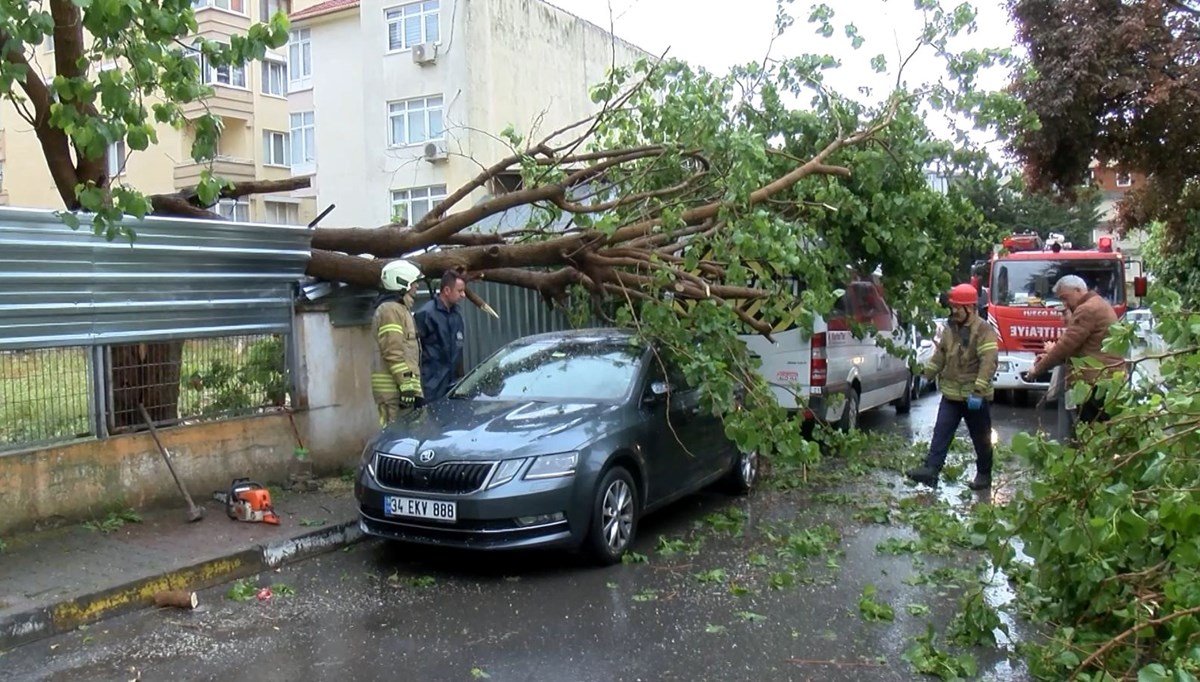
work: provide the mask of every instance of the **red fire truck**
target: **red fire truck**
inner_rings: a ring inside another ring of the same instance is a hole
[[[1032,368],[1037,356],[1043,353],[1046,342],[1055,340],[1064,332],[1063,304],[1052,292],[1053,285],[1065,275],[1077,275],[1085,281],[1091,290],[1107,299],[1120,317],[1126,312],[1125,266],[1122,254],[1114,248],[1112,236],[1101,236],[1095,249],[1074,249],[1060,234],[1051,234],[1045,242],[1034,232],[1009,235],[994,251],[991,257],[974,270],[973,282],[977,288],[986,288],[986,296],[981,296],[981,305],[986,304],[986,315],[999,337],[999,364],[994,384],[996,389],[1018,391],[1049,389],[1050,373],[1037,377],[1033,383],[1024,381],[1021,374]],[[1134,288],[1144,292],[1145,278],[1137,278]]]

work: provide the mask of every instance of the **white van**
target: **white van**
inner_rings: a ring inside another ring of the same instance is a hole
[[[857,428],[859,413],[891,403],[901,415],[911,410],[913,374],[906,360],[891,354],[870,335],[858,340],[849,329],[850,317],[862,324],[873,324],[878,334],[888,337],[899,347],[910,343],[894,311],[887,304],[877,278],[852,281],[827,319],[817,316],[809,339],[798,325],[773,333],[773,342],[758,334],[740,335],[751,354],[761,358],[760,372],[771,387],[780,406],[797,412],[806,400],[805,421],[818,418],[847,430]]]

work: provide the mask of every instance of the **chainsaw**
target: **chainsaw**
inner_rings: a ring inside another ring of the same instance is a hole
[[[226,507],[227,514],[231,519],[247,522],[260,522],[276,525],[280,524],[280,519],[273,509],[269,491],[260,484],[245,478],[238,478],[232,482],[228,493],[214,493],[214,499],[224,503]]]

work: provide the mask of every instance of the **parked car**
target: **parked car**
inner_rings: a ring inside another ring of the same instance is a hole
[[[622,329],[593,329],[528,336],[508,343],[465,375],[449,394],[386,426],[365,448],[355,488],[362,530],[371,535],[403,541],[489,550],[540,547],[583,549],[603,565],[618,562],[634,541],[642,516],[720,480],[734,493],[749,493],[759,473],[757,452],[740,452],[725,435],[721,419],[701,409],[698,390],[686,385],[676,368]]]
[[[887,405],[893,405],[899,415],[911,410],[913,377],[906,359],[892,354],[871,335],[857,339],[851,330],[850,321],[874,327],[877,335],[901,346],[908,342],[904,326],[888,304],[878,276],[850,280],[828,317],[815,317],[810,334],[796,320],[788,329],[778,330],[768,339],[758,334],[747,334],[740,336],[751,354],[761,359],[760,373],[770,386],[779,405],[787,410],[799,412],[803,403],[807,430],[815,420],[833,424],[846,431],[857,428],[860,413]],[[794,294],[799,297],[798,285]]]

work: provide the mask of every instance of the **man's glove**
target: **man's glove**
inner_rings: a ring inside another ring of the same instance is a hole
[[[979,410],[983,404],[983,398],[977,394],[972,394],[967,401],[967,406],[969,410],[974,411]]]
[[[423,396],[414,396],[412,400],[413,400],[413,408],[419,408],[424,406],[427,404]]]

